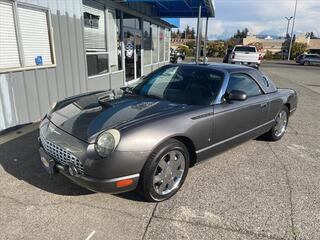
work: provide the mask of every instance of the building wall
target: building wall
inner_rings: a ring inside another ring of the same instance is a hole
[[[50,10],[53,33],[56,62],[56,66],[54,67],[4,73],[0,73],[0,131],[16,125],[38,121],[47,113],[53,103],[64,98],[81,93],[100,89],[119,88],[125,84],[124,71],[121,71],[88,78],[84,42],[82,0],[16,0],[19,2],[47,8]],[[134,4],[130,6],[127,4],[121,4],[110,1],[96,0],[104,3],[108,6],[124,10],[157,24],[162,26],[163,22],[153,19],[148,16],[148,11],[152,10],[146,7],[142,9],[141,4]],[[143,74],[146,74],[169,62],[162,62],[143,67]],[[128,9],[130,7],[138,8],[139,10]]]
[[[33,70],[13,72],[0,74],[0,131],[6,128],[19,124],[27,123],[39,120],[45,115],[51,105],[56,101],[72,95],[87,91],[88,87],[83,37],[81,0],[63,1],[65,0],[18,0],[21,2],[49,8],[51,12],[51,16],[56,57],[56,67]]]
[[[273,54],[282,53],[283,49],[285,49],[286,44],[286,39],[264,39],[258,38],[255,36],[248,36],[245,38],[243,38],[243,43],[244,45],[248,45],[254,43],[261,43],[263,46],[263,50],[262,48],[261,52],[264,53],[267,51],[269,51],[273,53]]]

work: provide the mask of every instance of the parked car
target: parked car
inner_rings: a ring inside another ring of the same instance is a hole
[[[267,139],[274,141],[281,139],[287,128],[289,117],[297,108],[297,93],[290,89],[278,89],[273,82],[257,69],[227,64],[172,64],[160,68],[142,79],[136,86],[123,88],[121,94],[113,90],[93,92],[68,98],[57,103],[41,122],[39,142],[41,163],[49,174],[59,172],[78,184],[93,191],[115,193],[130,191],[137,188],[145,199],[151,201],[162,201],[174,195],[182,185],[188,173],[189,167],[205,159],[246,141],[262,135]]]
[[[320,64],[320,55],[318,54],[303,54],[299,55],[296,59],[296,63],[298,63],[302,65],[316,65]]]
[[[240,45],[236,45],[229,56],[229,58],[228,62],[234,64],[241,64],[251,66],[258,68],[259,68],[260,65],[262,60],[262,55],[259,53],[258,52],[255,46],[248,46]]]
[[[179,63],[183,61],[184,61],[185,57],[185,56],[184,52],[178,50],[174,50],[172,47],[170,50],[170,62],[173,63]]]

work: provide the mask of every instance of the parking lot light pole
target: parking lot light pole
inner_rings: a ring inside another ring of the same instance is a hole
[[[287,21],[287,25],[285,38],[287,38],[289,33],[288,34],[290,22],[293,17],[292,16],[290,17],[285,17],[285,18]]]
[[[200,52],[200,40],[201,36],[200,29],[200,25],[201,13],[202,1],[200,1],[198,12],[197,27],[197,33],[196,50],[196,55],[195,60],[196,64],[198,64]]]
[[[208,18],[209,20],[208,16],[206,19],[205,34],[204,42],[203,57],[203,63],[206,63],[207,47],[207,42],[208,26]]]
[[[289,61],[291,56],[291,52],[293,41],[293,35],[295,23],[296,16],[297,6],[297,1],[299,0],[296,0],[295,3],[295,7],[294,11],[293,22],[291,31],[290,42],[288,56],[288,61]]]

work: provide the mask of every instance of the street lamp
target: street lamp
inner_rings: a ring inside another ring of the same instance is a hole
[[[293,40],[293,35],[295,23],[296,16],[297,6],[297,0],[295,2],[295,7],[294,11],[293,22],[291,32],[290,46],[289,46],[288,61],[289,61],[291,56],[291,52]]]
[[[288,38],[288,34],[290,22],[293,17],[292,16],[290,17],[285,17],[285,18],[287,21],[287,26],[285,38]]]

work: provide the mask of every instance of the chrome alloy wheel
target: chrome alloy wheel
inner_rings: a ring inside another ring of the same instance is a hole
[[[274,133],[276,137],[279,137],[283,135],[286,130],[288,117],[287,116],[287,112],[284,110],[282,110],[278,115],[276,119],[275,129],[275,133]]]
[[[186,161],[184,156],[181,151],[176,150],[172,150],[167,153],[162,157],[157,166],[154,173],[153,178],[153,187],[157,194],[161,195],[165,195],[170,193],[177,188],[178,188],[184,173]]]

